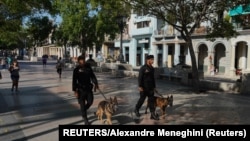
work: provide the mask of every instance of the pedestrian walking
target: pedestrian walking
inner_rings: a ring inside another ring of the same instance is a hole
[[[93,71],[90,65],[86,63],[85,62],[85,57],[83,56],[79,56],[78,59],[78,65],[73,71],[72,89],[74,92],[74,94],[78,100],[78,104],[79,103],[82,116],[83,119],[85,123],[85,125],[89,125],[90,124],[88,120],[87,114],[87,110],[90,108],[93,103],[94,96],[93,95],[93,88],[94,86],[94,90],[98,89],[98,82],[96,76]]]
[[[136,104],[134,112],[137,117],[140,117],[139,109],[140,109],[144,102],[147,96],[148,100],[148,102],[150,113],[151,111],[151,115],[150,119],[157,120],[159,120],[159,118],[158,114],[155,113],[154,98],[154,92],[157,92],[156,87],[156,85],[154,75],[154,67],[152,66],[154,62],[154,56],[152,55],[148,55],[146,58],[146,63],[141,67],[139,71],[138,82],[140,95],[139,99]]]
[[[46,68],[47,61],[47,57],[44,55],[42,58],[43,68]]]
[[[7,58],[7,62],[8,68],[11,66],[12,62],[12,59],[9,55]]]
[[[59,58],[56,65],[57,72],[59,76],[59,78],[61,78],[62,70],[64,65],[63,64],[62,58],[60,56]]]
[[[6,62],[7,64],[6,58],[2,58],[1,61],[2,69],[5,70],[6,68]]]
[[[92,58],[92,55],[89,55],[89,59],[85,62],[90,64],[92,68],[97,66],[97,65],[96,61]]]
[[[13,93],[14,88],[17,93],[18,91],[18,85],[20,76],[19,73],[20,69],[19,64],[17,60],[14,60],[10,66],[9,69],[10,74],[12,82],[12,86],[11,90]]]

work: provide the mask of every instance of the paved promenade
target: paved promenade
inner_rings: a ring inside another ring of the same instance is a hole
[[[1,70],[3,77],[0,81],[0,141],[26,140],[33,141],[58,141],[58,125],[63,124],[69,124],[80,125],[84,123],[80,114],[79,106],[76,99],[73,94],[71,86],[72,78],[72,70],[64,70],[60,80],[55,69],[55,61],[49,61],[47,67],[43,68],[41,62],[20,62],[21,67],[20,76],[20,93],[11,93],[11,82],[9,72]],[[174,103],[173,107],[168,107],[166,118],[158,121],[150,120],[150,114],[144,114],[145,108],[145,104],[140,111],[142,117],[139,124],[134,121],[130,112],[133,110],[135,104],[139,97],[136,78],[120,78],[114,77],[109,73],[96,73],[100,84],[100,88],[107,98],[115,96],[118,98],[119,105],[117,113],[113,117],[112,121],[114,125],[143,125],[147,124],[152,125],[187,125],[200,124],[204,125],[211,124],[215,125],[228,124],[250,124],[250,97],[237,94],[224,93],[213,91],[208,91],[204,93],[198,94],[193,93],[189,87],[184,87],[179,84],[165,80],[156,80],[157,90],[165,96],[169,95],[173,95],[174,99]],[[96,125],[101,124],[93,114],[96,110],[97,104],[105,98],[98,91],[94,93],[94,103],[88,112],[89,117],[91,124]],[[160,109],[156,111],[160,113]]]

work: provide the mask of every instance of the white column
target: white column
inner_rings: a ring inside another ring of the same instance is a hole
[[[105,46],[106,45],[102,44],[101,53],[103,56],[104,58],[105,56]]]
[[[132,38],[132,40],[129,51],[129,64],[131,64],[134,68],[136,65],[137,51],[137,40],[134,38]]]
[[[188,47],[186,49],[187,52],[185,56],[186,60],[186,62],[184,62],[188,65],[192,65],[190,51]]]
[[[58,50],[57,53],[58,58],[61,57],[61,51],[62,47],[60,47],[56,50]]]
[[[65,51],[65,46],[64,48],[60,48],[60,55],[62,58]]]
[[[200,51],[196,51],[195,54],[196,62],[198,62],[199,52]],[[197,65],[198,68],[198,63],[196,63]]]
[[[90,49],[91,48],[87,47],[87,54],[90,54]]]
[[[73,53],[74,57],[78,57],[77,50],[77,48],[75,47],[73,47]]]
[[[231,60],[230,71],[232,73],[230,73],[232,77],[235,73],[235,55],[236,49],[236,45],[232,45],[231,54]]]
[[[77,56],[80,56],[81,55],[81,51],[77,46]]]
[[[69,50],[70,54],[69,52],[71,58],[72,56],[73,58],[73,52],[72,47],[69,47]]]
[[[43,55],[44,54],[50,55],[50,53],[46,51],[46,48],[42,48],[41,50]]]
[[[246,49],[247,49],[246,45],[243,45],[242,54],[242,70],[245,70],[247,67],[247,54]]]
[[[153,66],[156,67],[158,67],[158,45],[153,44],[151,47],[152,53],[153,56],[154,54],[154,62]]]
[[[37,57],[38,57],[42,56],[40,54],[40,47],[37,47],[36,52],[37,50]]]
[[[46,53],[43,52],[43,48],[41,48],[40,51],[40,56],[41,56]],[[48,54],[47,53],[47,55],[48,55]]]
[[[249,58],[250,54],[250,42],[247,42],[247,46],[246,44],[247,50],[247,57],[248,55],[247,62],[247,70],[250,71],[250,56]]]
[[[235,65],[234,67],[235,63],[235,54],[236,46],[234,46],[236,45],[232,46],[232,50],[231,59],[231,68],[229,69],[234,70],[235,69]]]
[[[77,55],[77,48],[76,47],[72,47],[73,52],[73,56],[75,57],[79,57]]]
[[[36,52],[37,50],[37,57],[38,57],[42,56],[40,54],[40,47],[37,47]]]
[[[97,58],[96,57],[96,46],[94,44],[93,49],[93,59]]]
[[[71,45],[70,48],[70,55],[71,57],[75,57],[74,54],[74,49]]]
[[[174,58],[174,65],[176,65],[181,62],[179,61],[180,51],[180,44],[179,43],[175,43],[175,47],[174,51],[175,49]]]
[[[42,57],[42,55],[46,54],[44,53],[43,52],[43,47],[39,48],[40,49],[36,52],[38,52],[38,57]]]
[[[166,62],[168,61],[168,45],[167,44],[163,44],[163,67],[168,67]]]

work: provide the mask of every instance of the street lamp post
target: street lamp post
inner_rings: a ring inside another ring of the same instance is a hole
[[[123,49],[122,46],[123,34],[123,30],[126,23],[126,17],[124,16],[120,16],[122,15],[116,17],[118,18],[116,20],[118,21],[116,21],[119,27],[120,31],[120,37],[121,35],[120,40],[120,53],[118,57],[118,61],[119,59],[120,63],[124,63]]]

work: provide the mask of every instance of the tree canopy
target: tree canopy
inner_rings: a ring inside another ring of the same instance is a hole
[[[27,31],[30,36],[29,38],[33,40],[35,45],[37,46],[41,46],[43,41],[47,38],[54,28],[55,27],[53,21],[52,21],[46,16],[44,17],[33,17],[28,21],[27,26]]]
[[[115,19],[120,12],[129,10],[124,10],[123,4],[125,4],[120,0],[112,0],[108,1],[96,0],[78,1],[74,1],[60,0],[55,3],[58,10],[63,20],[60,26],[60,31],[64,38],[68,40],[68,42],[78,45],[83,51],[88,47],[93,47],[94,44],[97,48],[105,41],[105,37],[109,37],[111,40],[115,38],[116,34],[119,30]]]
[[[32,15],[37,12],[50,11],[48,12],[54,13],[53,8],[52,1],[50,0],[17,0],[1,0],[0,3],[0,44],[1,42],[0,48],[6,47],[4,48],[6,48],[14,46],[17,46],[20,41],[20,39],[23,34],[21,34],[22,32],[23,20],[27,17]]]

